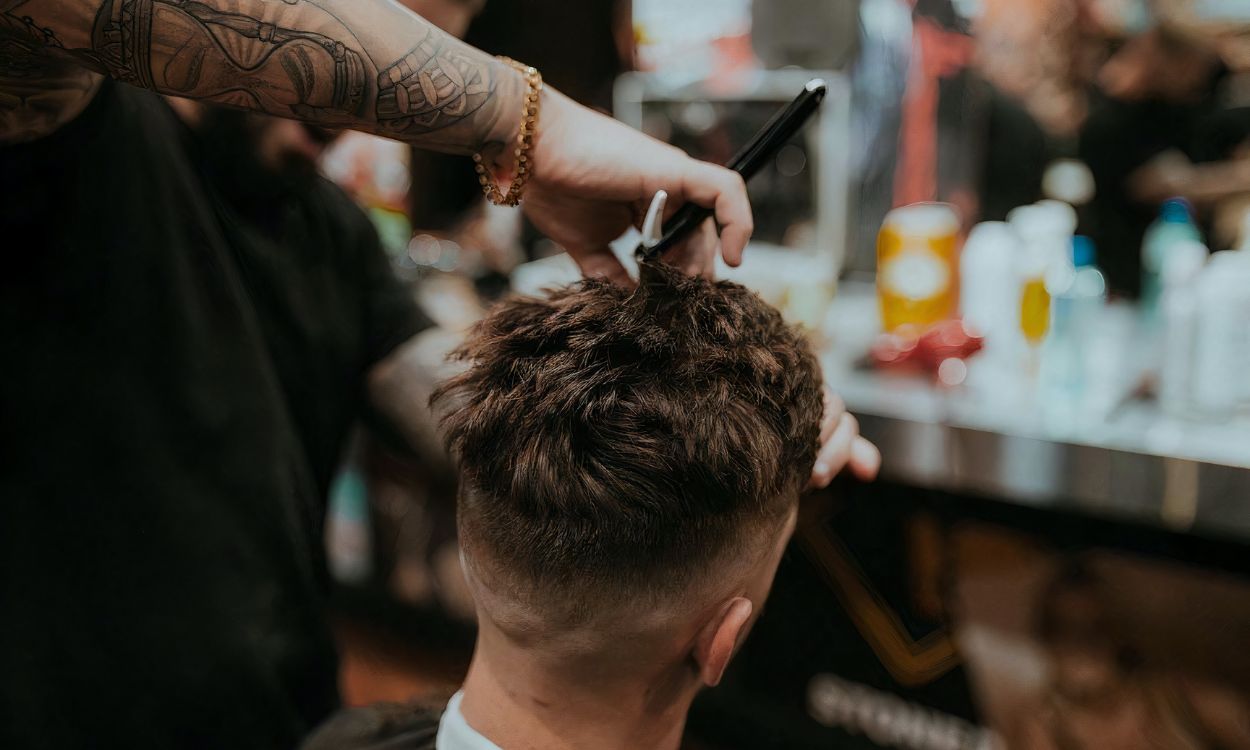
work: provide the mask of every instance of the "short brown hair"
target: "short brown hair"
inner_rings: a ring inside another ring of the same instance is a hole
[[[646,264],[636,291],[589,279],[541,298],[513,298],[497,306],[455,353],[469,368],[440,387],[433,400],[455,405],[442,419],[448,446],[459,459],[463,483],[459,512],[462,544],[470,554],[481,550],[537,597],[563,592],[657,593],[678,591],[701,569],[744,542],[744,531],[787,514],[808,478],[817,447],[823,393],[818,365],[804,336],[784,322],[778,312],[740,284],[685,277],[666,266]]]

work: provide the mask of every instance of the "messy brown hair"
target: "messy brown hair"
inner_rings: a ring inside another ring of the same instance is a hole
[[[557,592],[608,592],[621,595],[680,591],[698,572],[734,550],[746,554],[747,532],[787,516],[808,478],[817,447],[823,393],[818,365],[804,336],[784,322],[778,312],[740,284],[685,277],[666,266],[646,264],[635,291],[590,279],[539,298],[517,297],[500,304],[476,326],[454,355],[469,367],[437,389],[433,400],[447,411],[442,420],[448,447],[459,460],[463,482],[459,512],[462,545],[470,556],[484,552],[499,571],[508,571],[511,592],[540,599]]]

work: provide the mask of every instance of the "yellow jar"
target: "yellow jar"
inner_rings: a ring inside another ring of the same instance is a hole
[[[951,205],[936,203],[919,203],[894,209],[886,216],[878,237],[877,289],[883,327],[887,332],[905,325],[926,326],[954,317],[958,308],[958,217]]]

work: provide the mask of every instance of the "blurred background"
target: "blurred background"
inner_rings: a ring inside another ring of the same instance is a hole
[[[829,86],[821,112],[750,185],[758,229],[744,265],[721,273],[750,286],[811,332],[829,380],[885,455],[881,481],[868,487],[844,482],[810,500],[770,605],[726,683],[702,697],[691,717],[689,745],[707,748],[1225,748],[1250,747],[1250,472],[1250,1],[1243,0],[744,0],[411,0],[408,5],[484,49],[535,65],[560,90],[702,158],[723,163],[813,76]],[[348,703],[405,699],[458,686],[472,645],[472,613],[460,580],[454,525],[455,472],[433,439],[419,458],[397,456],[362,432],[335,482],[328,534]],[[513,211],[486,205],[468,159],[421,153],[375,137],[348,133],[325,156],[321,168],[365,205],[417,300],[438,325],[419,342],[432,381],[446,372],[443,356],[492,301],[511,291],[531,292],[576,278],[574,264]],[[637,237],[618,243],[627,263]]]

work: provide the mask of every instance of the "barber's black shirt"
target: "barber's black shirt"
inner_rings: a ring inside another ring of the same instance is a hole
[[[396,278],[370,219],[337,185],[310,170],[307,175],[286,176],[258,166],[254,153],[239,153],[246,139],[241,112],[218,112],[219,116],[237,115],[239,131],[220,128],[186,131],[190,152],[204,178],[234,253],[301,444],[313,473],[319,497],[324,497],[340,460],[348,430],[367,408],[365,386],[368,369],[432,322],[417,310],[410,289]]]
[[[335,328],[335,309],[350,301],[300,293],[258,304],[277,282],[257,274],[246,244],[230,240],[221,214],[192,164],[179,123],[159,97],[120,84],[106,83],[90,107],[72,123],[35,143],[0,147],[0,597],[0,748],[289,748],[337,703],[334,649],[322,615],[321,504],[305,420],[292,416],[292,402],[325,404],[337,394],[331,368],[293,366],[298,351],[366,335]],[[303,314],[325,328],[293,343]],[[337,238],[328,215],[316,230],[324,246]],[[356,343],[325,350],[377,353],[386,347]],[[315,371],[312,384],[293,382],[292,373]],[[364,311],[341,324],[358,327]]]

